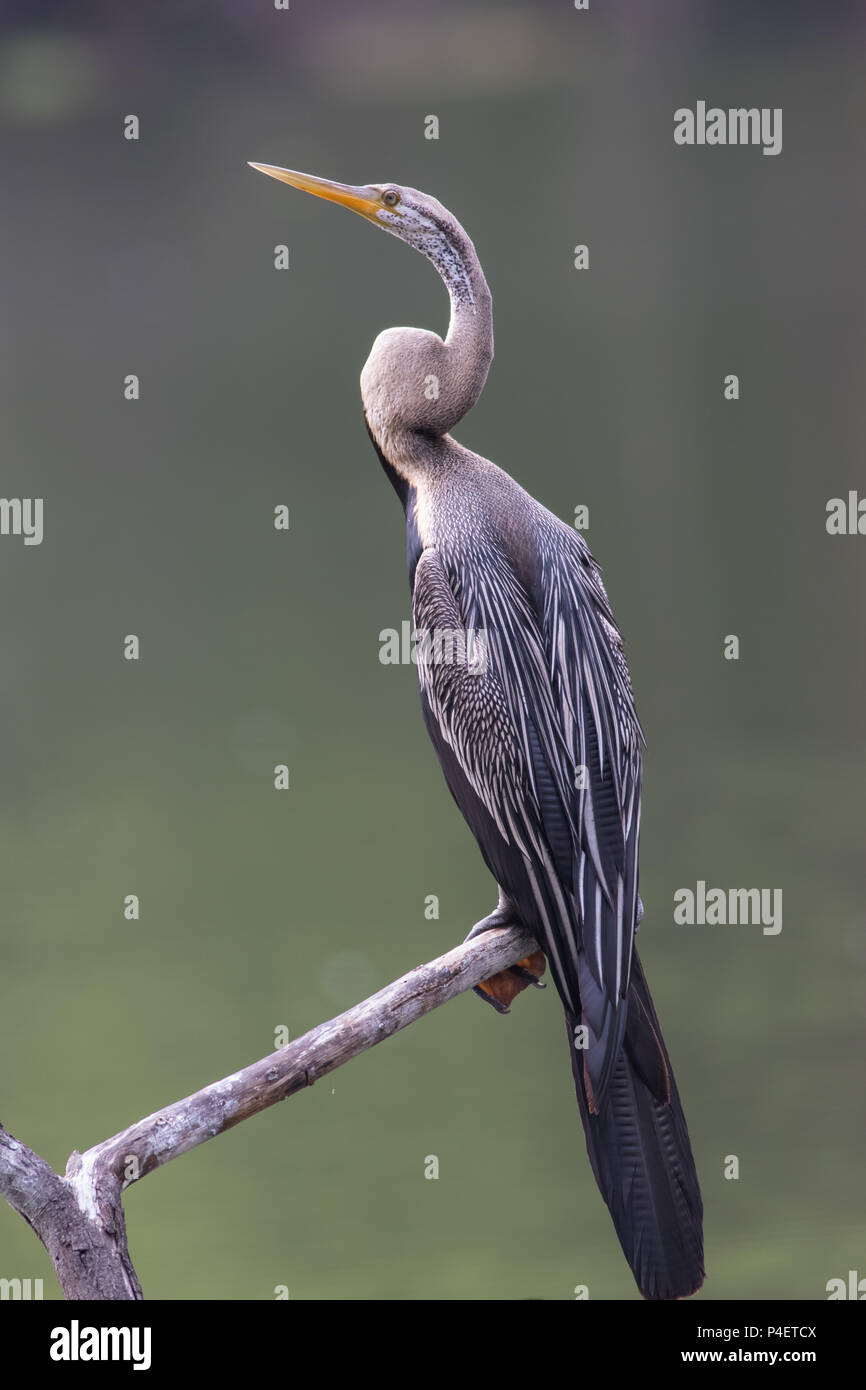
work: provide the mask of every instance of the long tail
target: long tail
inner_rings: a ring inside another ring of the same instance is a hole
[[[677,1299],[695,1293],[703,1281],[702,1201],[685,1119],[661,1031],[639,959],[635,953],[632,960],[628,1023],[622,1050],[599,1113],[591,1113],[585,1086],[582,1052],[574,1046],[576,1019],[566,1012],[577,1097],[593,1172],[612,1216],[618,1237],[640,1290],[646,1299]]]

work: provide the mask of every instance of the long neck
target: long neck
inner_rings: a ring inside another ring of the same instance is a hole
[[[439,238],[425,253],[437,268],[448,290],[451,304],[451,315],[448,333],[444,341],[447,357],[458,383],[454,408],[461,406],[449,429],[460,420],[477,401],[485,383],[493,355],[492,299],[474,245],[461,227],[456,229],[451,238]]]
[[[442,436],[452,429],[479,399],[493,356],[492,300],[475,248],[463,229],[456,224],[418,238],[414,244],[434,263],[449,292],[451,307],[450,327],[444,340],[427,330],[390,328],[377,338],[361,377],[362,396],[370,429],[381,450],[405,478],[412,474],[417,434]]]

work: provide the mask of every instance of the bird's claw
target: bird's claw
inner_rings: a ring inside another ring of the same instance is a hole
[[[518,978],[537,988],[545,989],[547,984],[540,979],[529,969],[518,963],[508,968],[509,972]]]

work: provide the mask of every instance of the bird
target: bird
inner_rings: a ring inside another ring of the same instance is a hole
[[[541,951],[476,987],[478,992],[503,1013],[516,993],[539,980],[546,962],[563,1007],[575,1089],[591,1167],[640,1292],[648,1300],[674,1300],[696,1293],[704,1279],[701,1194],[687,1127],[668,1053],[634,940],[644,912],[637,879],[644,735],[637,716],[624,646],[598,566],[580,532],[540,504],[505,471],[457,442],[451,432],[479,399],[493,358],[492,296],[473,243],[457,219],[434,197],[395,183],[349,185],[276,166],[250,162],[258,172],[349,209],[423,254],[437,270],[451,299],[447,336],[413,327],[388,328],[377,336],[360,377],[363,412],[373,447],[404,508],[414,628],[426,638],[416,646],[422,714],[448,786],[498,887],[498,904],[468,935],[519,924],[532,934]],[[449,651],[429,634],[477,634]]]

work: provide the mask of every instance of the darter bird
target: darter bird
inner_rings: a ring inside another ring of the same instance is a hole
[[[459,444],[449,433],[479,399],[493,357],[492,298],[472,242],[460,224],[434,197],[392,183],[350,186],[272,166],[252,164],[264,174],[349,208],[423,253],[437,269],[451,297],[448,335],[414,328],[391,328],[378,335],[360,378],[363,406],[371,442],[405,509],[414,626],[422,634],[475,632],[485,640],[463,659],[438,660],[435,640],[417,646],[423,716],[447,782],[499,887],[498,905],[469,934],[518,923],[535,934],[564,1007],[576,1093],[591,1165],[639,1289],[647,1299],[672,1299],[692,1295],[703,1282],[702,1203],[686,1123],[661,1030],[633,940],[643,912],[638,890],[642,731],[637,718],[625,654],[598,567],[581,535],[538,503],[503,470]],[[544,967],[540,955],[484,983],[479,991],[500,1009]]]

